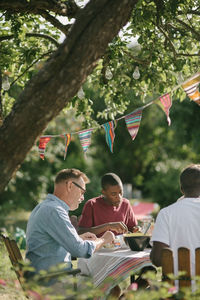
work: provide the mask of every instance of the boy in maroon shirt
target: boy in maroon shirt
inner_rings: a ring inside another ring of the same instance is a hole
[[[102,191],[102,195],[87,201],[83,209],[82,214],[79,221],[79,233],[90,232],[95,233],[99,238],[105,231],[109,230],[112,231],[115,235],[125,233],[129,231],[137,231],[137,221],[134,214],[133,210],[128,199],[123,198],[123,188],[121,180],[116,174],[112,173],[107,173],[102,177],[101,181]]]
[[[112,173],[107,173],[101,178],[102,195],[92,199],[88,200],[85,204],[78,224],[79,226],[79,234],[86,232],[91,232],[95,234],[99,237],[108,230],[112,231],[116,235],[126,233],[129,231],[134,232],[138,231],[137,221],[132,208],[129,201],[125,198],[123,198],[123,187],[121,179],[116,174]],[[135,282],[137,282],[139,288],[144,288],[149,285],[148,281],[141,278],[142,274],[149,270],[145,268],[141,270],[140,275]],[[118,285],[113,288],[112,292],[112,296],[118,298],[120,294],[120,288]]]

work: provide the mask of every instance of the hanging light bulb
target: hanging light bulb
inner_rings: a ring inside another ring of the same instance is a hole
[[[140,76],[139,68],[137,65],[133,73],[132,77],[137,80],[138,78],[139,80]]]
[[[111,78],[112,80],[113,75],[110,69],[110,68],[107,67],[106,70],[105,75],[106,79],[110,80]]]
[[[85,94],[82,88],[83,87],[81,87],[78,92],[77,95],[79,99],[83,99],[85,96]]]
[[[3,75],[2,82],[2,88],[6,91],[8,91],[10,87],[10,85],[9,80],[7,75],[5,75],[4,77]]]

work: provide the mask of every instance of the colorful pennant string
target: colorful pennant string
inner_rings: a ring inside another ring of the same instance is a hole
[[[44,156],[45,150],[47,144],[51,139],[51,137],[47,137],[43,136],[44,137],[40,137],[39,144],[39,152],[40,158],[44,160]]]
[[[125,118],[125,122],[128,130],[131,136],[132,140],[134,140],[138,132],[142,116],[142,109],[141,109],[139,110],[138,110],[132,113],[127,115]]]
[[[85,130],[78,132],[79,137],[80,141],[81,144],[83,149],[84,153],[86,152],[91,143],[91,134],[93,130],[94,129],[88,129],[86,130]]]
[[[64,161],[66,158],[68,147],[71,141],[71,134],[64,134],[60,136],[63,137],[65,140],[65,146],[64,157]]]
[[[169,111],[172,105],[172,100],[171,102],[170,94],[168,93],[164,95],[159,98],[162,105],[161,106],[161,107],[164,111],[167,117],[168,126],[172,125],[171,124],[171,120],[169,116]]]
[[[172,105],[172,103],[169,92],[165,94],[158,98],[160,99],[153,100],[129,114],[125,116],[122,116],[116,120],[110,121],[100,126],[104,128],[105,132],[106,141],[109,147],[111,152],[113,153],[113,147],[115,136],[114,130],[116,126],[118,120],[125,119],[125,123],[133,141],[135,139],[138,132],[142,116],[142,110],[154,103],[158,104],[162,108],[165,113],[167,117],[168,125],[170,125],[171,121],[169,116],[169,112]],[[44,156],[46,145],[50,141],[52,137],[60,137],[65,138],[65,148],[64,159],[66,158],[68,147],[71,141],[71,134],[78,134],[84,153],[86,152],[91,143],[91,134],[94,128],[83,130],[78,132],[67,134],[58,135],[44,136],[40,137],[39,144],[39,152],[40,156],[44,161]],[[200,105],[200,94],[199,90],[200,76],[200,72],[198,72],[189,79],[183,83],[173,88],[171,91],[172,92],[181,86],[190,98],[198,104]]]
[[[111,152],[113,153],[113,145],[115,136],[114,129],[116,128],[117,122],[115,119],[114,121],[110,121],[102,125],[105,131],[106,141],[109,147]]]
[[[199,105],[200,105],[200,94],[198,86],[199,86],[200,80],[200,72],[199,72],[196,74],[183,84],[182,85],[183,88],[186,93],[190,99],[194,101]]]

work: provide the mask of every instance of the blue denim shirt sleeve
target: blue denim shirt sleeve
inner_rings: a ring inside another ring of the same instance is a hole
[[[90,241],[84,241],[80,238],[75,229],[71,223],[69,216],[66,212],[64,208],[58,206],[52,210],[52,207],[45,207],[46,212],[43,219],[44,223],[49,225],[45,229],[50,236],[55,240],[68,252],[73,256],[78,257],[84,257],[89,258],[92,254],[94,252],[95,246],[94,242]]]
[[[27,249],[26,254],[26,258],[30,260],[33,267],[38,271],[42,269],[46,270],[58,264],[65,263],[67,268],[71,268],[71,255],[75,257],[82,257],[89,258],[93,253],[95,249],[95,243],[92,241],[83,241],[77,233],[71,222],[68,214],[69,208],[67,204],[52,194],[48,194],[46,200],[37,205],[32,212],[28,222],[26,234]]]

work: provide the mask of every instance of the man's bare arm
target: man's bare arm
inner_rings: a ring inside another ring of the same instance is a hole
[[[97,235],[107,231],[109,230],[114,231],[120,234],[129,232],[128,231],[128,229],[126,225],[122,222],[111,222],[107,223],[93,227],[87,228],[81,227],[80,226],[78,230],[79,234],[81,234],[87,232],[91,232]]]
[[[161,259],[162,249],[165,248],[169,248],[169,245],[159,242],[155,241],[154,240],[153,245],[150,255],[150,258],[153,264],[158,267],[161,266]]]

